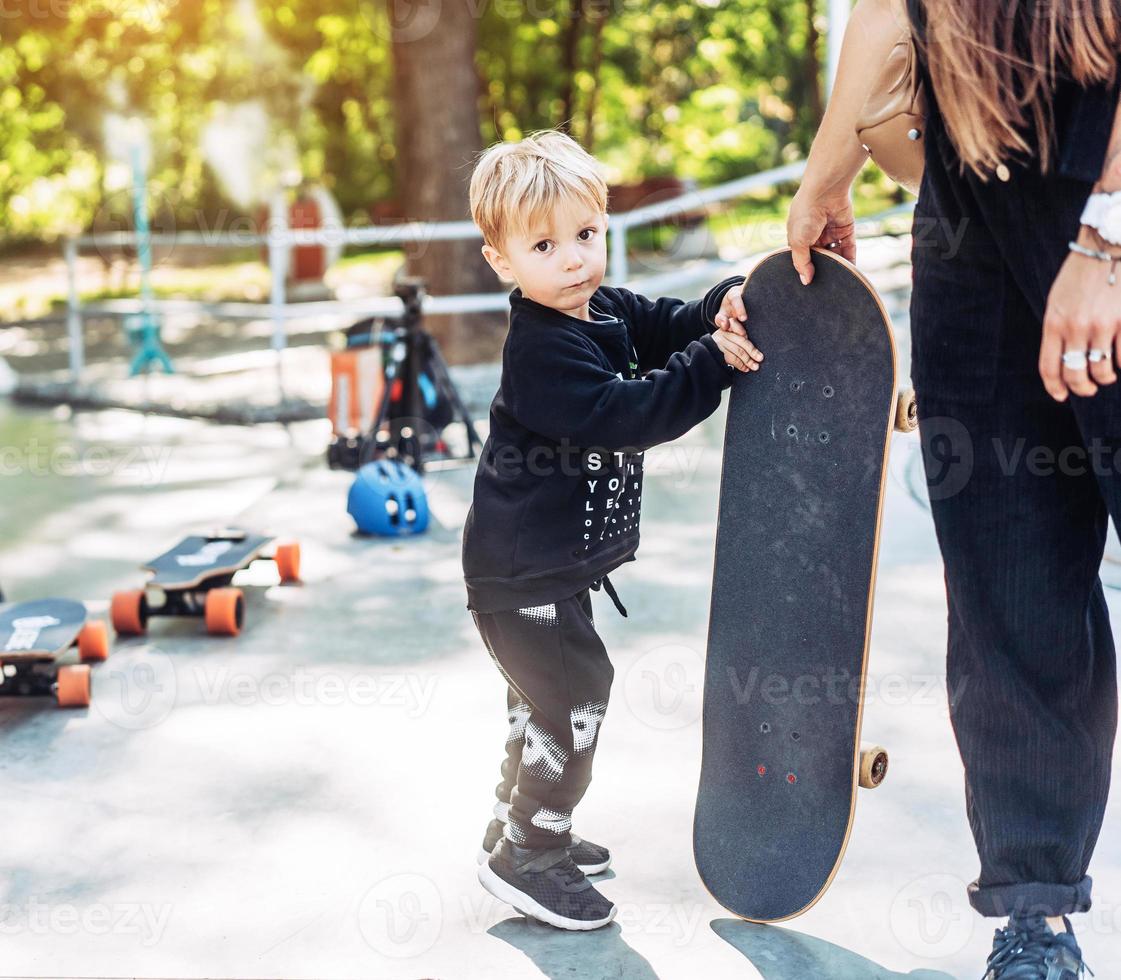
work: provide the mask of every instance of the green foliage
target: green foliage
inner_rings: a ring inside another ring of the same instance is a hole
[[[72,0],[58,4],[11,0],[0,23],[0,239],[47,238],[89,227],[119,227],[128,221],[128,172],[106,145],[105,122],[109,113],[138,114],[149,122],[152,143],[151,196],[154,227],[215,228],[241,210],[206,160],[201,141],[208,122],[224,108],[257,102],[273,125],[261,183],[277,176],[286,145],[305,176],[328,183],[351,221],[395,194],[392,54],[385,0]],[[673,173],[707,185],[804,156],[816,127],[807,66],[807,0],[464,0],[478,10],[479,115],[484,143],[562,124],[567,96],[572,133],[589,144],[616,182]],[[570,47],[575,3],[584,17]]]

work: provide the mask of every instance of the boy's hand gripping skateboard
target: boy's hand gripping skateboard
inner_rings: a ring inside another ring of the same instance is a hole
[[[860,743],[864,687],[887,456],[893,427],[910,432],[917,424],[913,393],[896,393],[896,353],[890,321],[872,286],[847,260],[815,248],[815,279],[802,286],[786,247],[764,258],[750,273],[743,294],[751,340],[765,353],[760,371],[737,376],[730,395],[719,506],[704,696],[702,767],[694,827],[694,853],[701,877],[718,902],[742,917],[767,923],[795,916],[812,906],[830,885],[842,858],[852,825],[857,786],[876,787],[886,774],[887,753]]]
[[[67,599],[50,598],[25,602],[10,603],[0,606],[0,694],[21,695],[55,695],[60,707],[82,707],[90,704],[90,663],[104,661],[109,653],[106,624],[99,620],[87,621],[87,612],[83,603]],[[58,661],[75,645],[78,649],[80,664],[62,664]]]
[[[221,635],[237,635],[242,628],[244,617],[244,597],[241,589],[231,586],[234,574],[260,558],[273,557],[282,582],[299,581],[300,550],[297,543],[275,544],[270,557],[263,554],[275,540],[270,536],[256,535],[237,528],[216,530],[207,534],[190,536],[143,567],[152,574],[145,588],[116,593],[112,599],[110,616],[117,634],[143,634],[152,615],[202,616],[209,633]]]

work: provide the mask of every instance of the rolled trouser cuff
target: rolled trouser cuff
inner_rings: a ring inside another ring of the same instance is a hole
[[[1013,914],[1022,915],[1042,915],[1052,917],[1088,911],[1091,905],[1092,878],[1086,876],[1076,884],[1067,884],[1043,882],[1027,882],[999,885],[981,886],[977,880],[968,885],[968,898],[971,905],[981,916],[1007,917]]]

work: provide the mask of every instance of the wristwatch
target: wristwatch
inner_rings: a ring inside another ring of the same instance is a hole
[[[1107,241],[1115,245],[1121,245],[1121,190],[1110,193],[1094,193],[1090,195],[1080,219],[1080,223],[1092,227]]]

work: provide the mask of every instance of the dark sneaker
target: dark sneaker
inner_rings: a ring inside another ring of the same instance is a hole
[[[1068,932],[1055,934],[1042,916],[1019,917],[1013,916],[1005,928],[996,929],[993,950],[988,959],[984,980],[1079,980],[1089,968],[1082,962],[1081,951],[1071,930],[1069,921],[1063,918]]]
[[[611,855],[607,848],[583,839],[572,832],[571,837],[572,842],[568,849],[575,863],[585,875],[599,874],[607,870],[611,863]],[[492,819],[485,834],[483,842],[477,857],[477,863],[483,863],[489,858],[495,846],[504,834],[504,823],[497,819]]]
[[[498,843],[487,861],[479,867],[478,879],[486,890],[524,915],[565,930],[591,930],[607,925],[616,915],[616,906],[597,891],[564,848],[541,850],[522,848],[503,838]]]
[[[599,874],[607,870],[611,863],[611,855],[607,848],[583,839],[573,832],[570,837],[572,842],[568,850],[576,865],[587,875]]]

